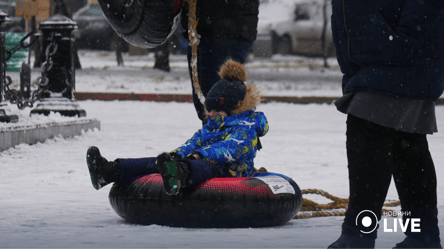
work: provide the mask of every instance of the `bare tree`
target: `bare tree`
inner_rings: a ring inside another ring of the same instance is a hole
[[[169,41],[170,43],[169,39],[168,41],[161,45],[156,48],[155,53],[155,63],[154,67],[155,69],[159,69],[168,72],[170,72],[169,59]]]
[[[323,22],[322,35],[321,40],[322,40],[321,44],[323,52],[324,63],[324,67],[327,68],[329,67],[327,59],[328,59],[328,44],[326,40],[326,36],[328,20],[327,13],[327,5],[328,0],[324,0],[323,7]]]
[[[115,46],[116,57],[118,66],[124,66],[124,63],[122,53],[123,48],[125,41],[116,33],[118,32],[114,32],[113,38]]]

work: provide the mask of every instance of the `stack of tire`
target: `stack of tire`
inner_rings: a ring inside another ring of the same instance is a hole
[[[98,1],[107,20],[118,34],[129,43],[135,46],[143,48],[153,48],[165,42],[174,32],[179,22],[182,0],[100,0]]]

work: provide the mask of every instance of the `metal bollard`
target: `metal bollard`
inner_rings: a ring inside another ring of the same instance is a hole
[[[18,122],[18,116],[10,114],[10,111],[5,100],[5,89],[6,81],[5,76],[6,78],[5,69],[6,64],[5,55],[5,32],[3,24],[9,20],[9,16],[0,10],[0,122],[14,123]]]
[[[41,96],[41,100],[37,107],[31,111],[31,114],[40,114],[49,115],[50,112],[57,112],[64,116],[75,116],[82,117],[86,116],[86,112],[76,103],[75,96],[75,76],[74,57],[73,52],[75,39],[71,34],[77,27],[75,22],[63,15],[58,14],[40,23],[39,29],[43,32],[42,43],[42,56],[43,60],[42,67],[42,79],[48,84]]]

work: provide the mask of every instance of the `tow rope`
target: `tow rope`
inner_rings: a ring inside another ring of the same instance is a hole
[[[335,209],[348,209],[349,198],[340,198],[332,195],[322,190],[316,189],[305,189],[301,191],[303,195],[312,194],[320,195],[328,199],[332,200],[332,202],[325,204],[320,204],[306,198],[303,198],[302,206],[298,212],[302,212],[294,217],[293,219],[302,219],[319,217],[340,216],[345,216],[345,211]],[[384,207],[394,207],[400,205],[400,201],[388,200],[384,205]],[[387,209],[383,208],[382,212],[396,217],[397,213],[392,210]],[[266,168],[262,167],[256,170],[262,172],[268,172]]]
[[[198,21],[196,16],[197,0],[188,0],[189,7],[188,12],[188,31],[189,45],[192,49],[191,67],[192,69],[192,78],[194,90],[198,97],[201,103],[204,105],[205,99],[200,86],[198,75],[198,66],[197,62],[198,58],[198,46],[200,41],[200,37],[198,33],[197,34],[197,29]]]
[[[346,211],[333,210],[336,209],[347,209],[349,201],[349,198],[340,198],[332,195],[322,190],[316,189],[306,189],[302,190],[302,194],[314,194],[321,195],[333,201],[326,204],[320,204],[308,199],[303,198],[303,203],[300,212],[307,212],[295,216],[294,219],[302,219],[318,217],[339,216],[344,216]],[[400,201],[389,201],[383,205],[386,207],[392,207],[400,205]],[[383,208],[382,213],[393,214],[393,210]]]

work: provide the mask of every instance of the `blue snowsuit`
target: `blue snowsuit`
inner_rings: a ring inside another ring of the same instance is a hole
[[[250,110],[234,116],[222,116],[218,115],[213,119],[209,119],[207,123],[202,129],[195,133],[193,137],[182,146],[172,151],[172,152],[185,157],[190,154],[198,154],[204,160],[212,163],[222,168],[225,172],[229,172],[231,176],[250,176],[253,170],[253,159],[255,158],[257,150],[257,138],[266,134],[268,130],[268,123],[263,113]]]
[[[191,172],[190,178],[187,186],[192,186],[214,177],[247,177],[253,175],[254,166],[253,159],[255,158],[257,150],[258,137],[264,136],[268,131],[269,127],[265,115],[261,112],[257,112],[250,110],[231,116],[223,116],[217,115],[213,119],[209,119],[206,125],[194,134],[195,135],[184,144],[171,152],[179,155],[184,158],[193,154],[198,154],[201,159],[197,160],[182,160],[189,165]],[[156,163],[156,158],[125,159],[117,159],[120,165],[120,184],[129,184],[138,177],[149,174],[155,173],[159,173]]]

